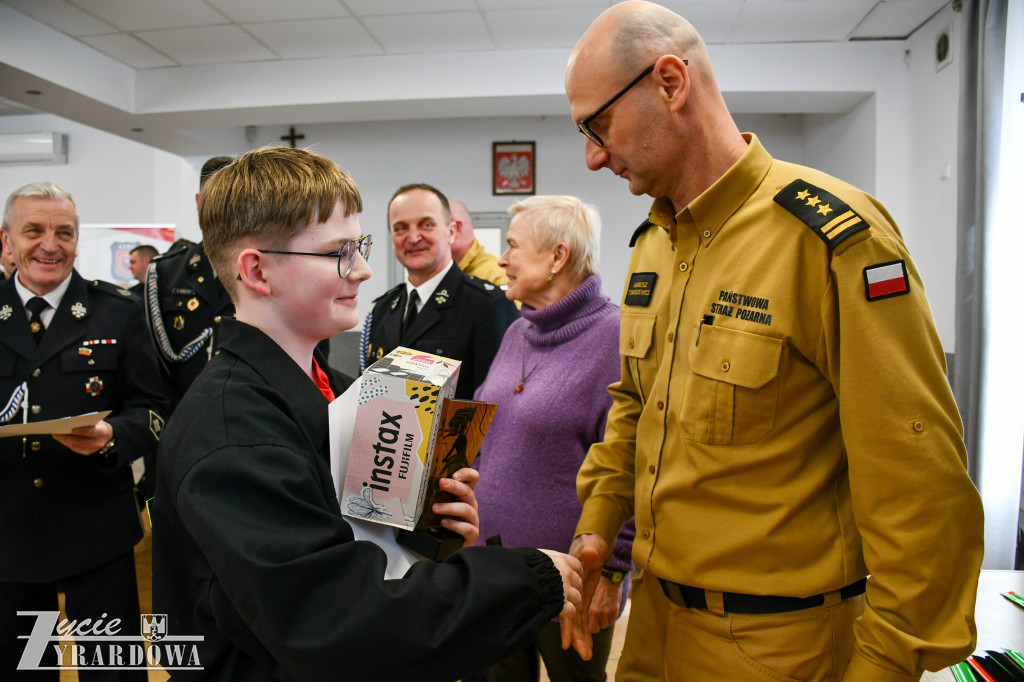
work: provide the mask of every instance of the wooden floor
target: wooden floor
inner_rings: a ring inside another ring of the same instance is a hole
[[[152,539],[150,529],[146,521],[144,538],[135,548],[136,570],[139,589],[141,613],[152,613]],[[627,618],[630,604],[627,600],[625,612],[618,622],[613,640],[613,644],[607,667],[609,681],[614,682],[614,675],[620,654],[625,634]],[[150,670],[149,675],[149,682],[165,682],[170,679],[168,673],[160,670]],[[76,671],[61,671],[60,682],[77,682],[78,678]],[[546,674],[542,669],[541,682],[549,682]],[[60,599],[62,613],[61,618],[67,618],[63,611],[63,594]]]

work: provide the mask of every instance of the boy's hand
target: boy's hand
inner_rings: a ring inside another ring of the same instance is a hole
[[[77,454],[84,455],[91,455],[107,444],[113,437],[113,427],[107,422],[102,420],[91,426],[77,427],[67,434],[53,434],[54,439]]]
[[[571,644],[584,660],[591,660],[590,635],[583,632],[580,616],[582,612],[582,565],[577,558],[551,550],[539,549],[549,556],[560,573],[562,578],[564,598],[563,608],[559,615],[562,648],[567,650]]]
[[[475,495],[474,489],[479,479],[479,472],[471,468],[464,468],[455,472],[451,478],[444,478],[439,481],[442,490],[455,496],[459,501],[455,502],[435,503],[432,507],[433,512],[444,517],[440,520],[443,527],[464,537],[464,548],[471,545],[480,537],[479,525],[478,505]]]

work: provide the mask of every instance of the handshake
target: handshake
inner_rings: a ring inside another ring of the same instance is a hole
[[[539,549],[551,559],[562,578],[564,601],[559,617],[562,649],[568,649],[571,645],[584,660],[591,660],[593,647],[591,635],[614,622],[618,607],[618,595],[601,594],[595,602],[601,581],[601,570],[609,553],[609,545],[598,535],[586,534],[575,538],[568,554],[546,549]],[[479,515],[474,490],[479,479],[479,472],[470,468],[463,468],[453,473],[452,478],[441,478],[439,485],[442,490],[453,495],[457,501],[433,504],[431,511],[443,517],[440,525],[462,536],[466,547],[475,543],[479,537]]]

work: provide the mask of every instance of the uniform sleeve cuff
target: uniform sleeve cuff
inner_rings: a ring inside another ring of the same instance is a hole
[[[540,592],[539,599],[546,610],[543,615],[547,621],[553,619],[561,613],[565,599],[562,578],[560,573],[550,557],[536,549],[519,548],[511,550],[520,553],[528,567],[537,571],[540,577]]]
[[[601,498],[591,498],[584,506],[573,537],[585,534],[596,534],[603,538],[610,548],[614,548],[616,544],[620,530],[627,519],[621,518],[621,509],[615,504]]]

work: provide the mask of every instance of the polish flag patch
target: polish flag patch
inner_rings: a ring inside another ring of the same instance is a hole
[[[904,295],[909,293],[909,282],[905,262],[902,260],[870,266],[863,269],[866,289],[866,297],[870,301],[896,296]]]

